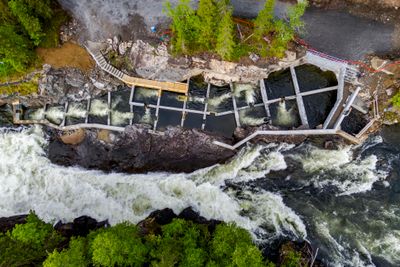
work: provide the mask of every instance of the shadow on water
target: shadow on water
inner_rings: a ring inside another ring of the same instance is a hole
[[[303,97],[303,101],[308,119],[309,127],[313,129],[320,125],[324,123],[330,112],[334,106],[336,101],[337,93],[336,91],[330,91],[332,92],[321,93],[313,95]]]
[[[208,85],[204,80],[202,76],[197,76],[190,79],[189,90],[187,105],[187,108],[190,109],[203,111],[205,107],[206,95]]]
[[[304,64],[297,67],[295,69],[296,74],[299,86],[301,92],[305,92],[313,90],[320,89],[328,87],[337,86],[338,84],[336,76],[333,72],[329,71],[323,71],[316,66],[308,64]]]
[[[273,99],[278,99],[283,97],[295,95],[295,91],[291,76],[290,69],[286,69],[284,70],[278,71],[270,74],[267,79],[264,80],[265,82],[268,99],[272,100]]]
[[[368,124],[369,120],[368,115],[364,114],[359,111],[355,109],[352,109],[348,116],[345,117],[341,125],[341,129],[349,133],[353,134],[357,134]]]

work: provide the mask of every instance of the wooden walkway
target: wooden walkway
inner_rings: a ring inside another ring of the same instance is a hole
[[[91,55],[95,61],[102,69],[120,80],[125,83],[131,86],[135,86],[154,89],[173,92],[187,95],[189,87],[188,83],[172,82],[157,81],[140,78],[130,76],[117,69],[108,63],[100,51],[94,52],[87,48],[88,51]]]

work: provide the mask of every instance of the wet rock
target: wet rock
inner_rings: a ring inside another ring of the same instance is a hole
[[[0,105],[0,126],[12,126],[13,124],[12,106],[8,104],[2,104],[4,105]]]
[[[15,215],[17,216],[5,217],[0,218],[0,233],[5,233],[8,231],[13,229],[16,224],[24,224],[28,215]]]
[[[177,216],[173,211],[173,210],[169,208],[164,208],[166,209],[158,210],[157,210],[151,213],[148,217],[149,218],[153,219],[155,222],[156,223],[160,225],[165,225],[170,223],[173,219],[177,217]]]
[[[71,145],[76,145],[80,143],[84,140],[85,136],[85,132],[83,129],[79,129],[77,130],[68,132],[61,135],[60,138],[63,143]]]
[[[65,223],[65,224],[60,221],[54,226],[55,231],[56,230],[62,235],[66,237],[79,236],[84,236],[88,235],[90,231],[109,226],[108,221],[103,221],[99,222],[96,220],[90,217],[86,216],[82,216],[77,218],[71,223]]]
[[[77,165],[91,169],[98,169],[106,171],[115,171],[135,173],[154,171],[189,172],[221,162],[225,161],[234,155],[234,151],[222,148],[212,143],[216,140],[230,144],[230,140],[217,136],[211,136],[197,130],[188,130],[180,128],[169,128],[163,133],[153,134],[149,128],[143,125],[134,125],[126,128],[125,132],[121,133],[113,133],[116,137],[108,143],[98,140],[96,131],[87,130],[83,141],[79,144],[74,146],[63,143],[58,137],[61,134],[56,131],[49,129],[50,141],[48,148],[48,156],[52,162],[58,164],[66,166]]]
[[[120,55],[125,55],[128,50],[128,49],[132,47],[132,43],[131,41],[129,42],[124,42],[120,43],[118,47],[118,51]]]

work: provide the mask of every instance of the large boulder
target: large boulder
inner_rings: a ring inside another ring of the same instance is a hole
[[[87,130],[83,141],[78,144],[72,145],[67,144],[61,141],[62,133],[53,130],[49,130],[50,136],[50,142],[48,148],[48,156],[53,163],[67,166],[76,165],[91,169],[98,169],[106,171],[115,171],[135,173],[154,171],[189,172],[225,161],[234,155],[234,151],[217,146],[212,143],[217,140],[228,144],[232,141],[222,137],[209,135],[200,131],[194,129],[190,130],[179,128],[169,128],[165,132],[156,134],[152,133],[150,129],[142,125],[134,125],[126,128],[125,132],[121,133],[113,133],[113,137],[105,142],[103,138],[99,139],[99,131],[95,130]]]

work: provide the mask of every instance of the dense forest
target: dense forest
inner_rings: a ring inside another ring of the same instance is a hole
[[[153,219],[149,219],[144,225],[138,226],[126,222],[110,227],[96,229],[85,235],[65,237],[51,226],[38,218],[35,214],[31,212],[26,219],[26,223],[15,225],[13,229],[0,235],[0,266],[42,266],[46,267],[123,266],[148,266],[167,267],[176,266],[199,267],[203,266],[214,267],[221,266],[242,267],[275,266],[275,264],[263,258],[261,251],[253,242],[251,236],[247,231],[232,224],[219,223],[211,225],[195,223],[191,221],[177,218],[163,225],[156,224]],[[291,267],[301,266],[301,254],[293,250],[288,250],[279,264],[280,266]]]
[[[17,73],[22,73],[35,64],[37,59],[34,48],[39,47],[54,47],[58,45],[59,35],[59,28],[68,18],[66,13],[59,7],[57,1],[45,0],[35,1],[37,0],[0,0],[0,77],[8,76]]]
[[[170,2],[166,2],[165,12],[173,20],[171,25],[172,35],[171,50],[176,54],[192,54],[209,51],[215,51],[223,60],[237,60],[244,56],[248,56],[251,52],[261,55],[263,57],[273,57],[282,58],[290,42],[294,40],[296,33],[302,30],[304,25],[301,19],[308,4],[307,1],[301,1],[288,9],[287,17],[283,19],[278,19],[274,15],[275,0],[267,0],[263,8],[253,22],[250,22],[251,28],[247,37],[244,37],[241,31],[237,30],[232,13],[233,9],[229,0],[200,0],[197,10],[191,7],[190,0],[180,0],[176,6],[172,6]]]

